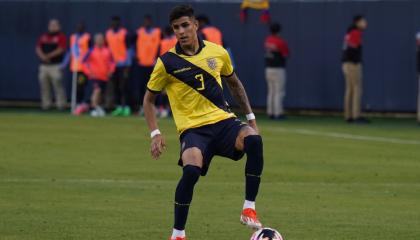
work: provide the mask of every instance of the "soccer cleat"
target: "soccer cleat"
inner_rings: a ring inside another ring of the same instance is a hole
[[[73,113],[74,115],[79,116],[88,111],[89,110],[89,106],[88,105],[83,103],[76,107],[75,111]]]
[[[185,237],[178,237],[174,238],[170,237],[169,240],[187,240],[187,238]]]
[[[126,117],[131,115],[131,111],[130,107],[127,106],[123,108],[121,115]]]
[[[120,106],[119,106],[112,112],[112,116],[118,116],[122,115],[124,109]]]
[[[243,210],[240,219],[241,223],[253,229],[258,229],[262,228],[262,224],[261,223],[258,219],[257,214],[255,210],[251,208],[247,208]]]

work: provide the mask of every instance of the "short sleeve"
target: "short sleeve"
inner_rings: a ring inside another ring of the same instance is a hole
[[[158,58],[158,59],[155,66],[147,85],[147,89],[155,93],[159,93],[164,89],[167,84],[168,78],[166,70],[160,58]]]
[[[223,65],[220,74],[224,77],[229,77],[234,73],[234,69],[232,64],[231,59],[227,51],[225,49],[224,52],[221,58],[222,58]]]
[[[352,30],[349,34],[347,39],[347,43],[350,47],[354,48],[358,48],[361,45],[362,41],[361,37],[362,37],[361,31],[356,30]]]

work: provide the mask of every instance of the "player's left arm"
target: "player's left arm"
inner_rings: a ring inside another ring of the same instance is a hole
[[[227,77],[224,77],[226,85],[227,85],[233,97],[243,111],[247,114],[248,123],[258,134],[258,129],[255,117],[249,117],[252,119],[248,119],[249,114],[250,115],[254,116],[253,115],[252,109],[247,96],[245,89],[243,85],[237,76],[236,73],[234,73]]]

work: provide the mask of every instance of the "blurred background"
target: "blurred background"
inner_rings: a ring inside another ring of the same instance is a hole
[[[363,53],[364,59],[364,75],[362,108],[367,111],[382,112],[396,112],[415,113],[417,103],[416,47],[415,34],[420,28],[420,2],[414,0],[396,1],[355,1],[347,0],[335,1],[271,0],[270,7],[271,20],[282,23],[283,29],[282,35],[287,41],[291,51],[287,69],[287,95],[285,99],[285,109],[328,110],[341,110],[343,105],[344,82],[341,67],[341,59],[344,35],[355,14],[364,14],[370,24],[364,35]],[[0,46],[2,46],[0,61],[0,100],[3,106],[9,106],[21,103],[32,104],[40,101],[40,92],[37,78],[39,62],[34,50],[40,34],[46,32],[49,19],[56,18],[61,22],[63,32],[69,37],[75,30],[78,23],[84,20],[88,32],[92,34],[106,31],[109,26],[111,17],[117,15],[121,17],[122,23],[127,29],[134,32],[142,23],[145,15],[152,16],[154,25],[163,28],[168,24],[168,12],[179,1],[140,1],[136,0],[88,1],[55,0],[43,1],[10,1],[0,0]],[[222,31],[224,40],[231,49],[237,72],[244,84],[254,106],[264,108],[266,104],[266,87],[264,75],[264,39],[269,33],[267,25],[260,21],[260,11],[250,10],[246,24],[240,21],[240,1],[209,1],[191,1],[198,14],[205,14],[211,19],[211,23]],[[69,97],[71,88],[71,76],[68,71],[63,83]]]

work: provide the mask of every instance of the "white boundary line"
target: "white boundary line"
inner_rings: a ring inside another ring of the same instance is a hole
[[[75,178],[73,179],[69,178],[63,179],[41,178],[0,178],[0,183],[40,183],[73,184],[134,184],[139,187],[145,186],[141,184],[150,183],[158,184],[167,183],[172,185],[176,185],[177,181],[176,179],[172,180],[141,180],[119,179],[79,179]],[[325,182],[266,182],[265,185],[296,185],[303,186],[307,185],[310,186],[314,185],[333,186],[409,186],[420,187],[420,183],[411,182],[405,183],[397,183],[375,182],[371,183],[355,182],[345,182],[341,183]],[[206,184],[213,185],[230,185],[243,184],[243,182],[237,182],[234,181],[230,182],[206,182]]]
[[[299,129],[279,128],[274,128],[271,130],[282,132],[300,134],[300,135],[319,136],[337,138],[354,140],[367,141],[398,144],[413,145],[420,145],[420,140],[410,140],[397,138],[381,137],[370,136],[362,135],[358,135],[345,133],[331,132],[316,131],[305,129]]]

